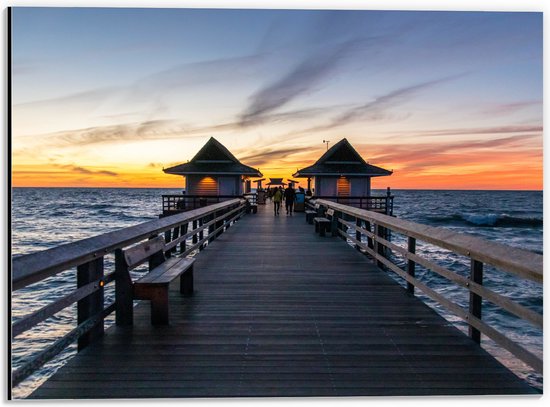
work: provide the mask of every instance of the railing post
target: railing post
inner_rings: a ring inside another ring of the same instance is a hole
[[[214,237],[213,232],[215,229],[215,224],[211,224],[208,228],[208,242],[209,244],[213,241],[215,240],[215,235]],[[214,215],[210,216],[208,219],[208,221],[215,219],[215,212]]]
[[[198,240],[197,233],[194,233],[192,237],[192,243],[195,244],[199,241]],[[192,224],[193,230],[196,230],[197,228],[197,220],[194,220]]]
[[[358,230],[356,230],[355,237],[357,241],[361,242],[362,237],[362,233]],[[356,217],[356,225],[357,227],[361,227],[362,225],[362,219]],[[361,247],[357,244],[356,243],[355,248],[360,251],[361,249]]]
[[[175,240],[180,236],[180,228],[181,227],[177,226],[172,230],[172,239]],[[172,254],[170,253],[174,253],[177,251],[177,247],[175,246],[169,251],[170,252],[165,254],[169,257]]]
[[[215,223],[216,229],[217,229],[223,226],[224,222],[224,219],[220,220]],[[216,232],[216,238],[220,236],[223,232],[224,231],[223,228]],[[219,211],[214,214],[215,217],[219,217],[217,216],[222,215],[226,212],[224,211]]]
[[[164,232],[164,238],[166,243],[168,243],[172,241],[172,229],[169,229]],[[172,250],[173,251],[175,251],[175,248],[166,252],[166,257],[171,257]]]
[[[188,231],[188,225],[190,225],[186,222],[180,226],[180,234],[181,236],[185,235]],[[180,253],[183,253],[186,249],[186,240],[182,240],[180,244]]]
[[[374,250],[374,246],[373,239],[369,236],[367,236],[367,247]],[[367,221],[365,223],[365,229],[372,233],[373,233],[371,226],[371,222]]]
[[[122,249],[115,249],[115,291],[116,313],[116,325],[133,325],[133,290],[131,277],[129,273],[128,267],[125,261]]]
[[[79,325],[102,311],[104,307],[104,290],[102,285],[99,289],[81,300],[77,304],[77,320]],[[89,283],[103,279],[104,275],[104,258],[101,257],[84,264],[77,266],[77,287],[79,288]],[[103,320],[89,331],[78,339],[78,352],[99,338],[104,335],[104,326]]]
[[[416,253],[416,239],[412,237],[408,237],[408,252],[414,254]],[[415,267],[416,263],[413,261],[409,259],[407,263],[407,272],[409,276],[414,277],[415,277]],[[407,282],[407,290],[409,293],[414,295],[414,284]]]
[[[201,217],[198,221],[198,226],[201,227],[203,226],[204,221],[204,217]],[[203,240],[204,236],[204,229],[201,229],[200,233],[199,231],[199,240]],[[205,245],[204,243],[200,245],[199,250],[200,251],[204,249]]]
[[[374,249],[377,254],[385,258],[384,253],[385,253],[384,249],[384,245],[378,242],[377,238],[374,243]],[[377,237],[381,237],[384,238],[384,227],[381,226],[377,224],[374,225],[375,234]],[[376,262],[378,267],[384,269],[384,265],[381,261],[377,260]]]
[[[470,291],[469,307],[469,311],[471,315],[481,320],[482,314],[482,298],[478,295]],[[477,260],[471,259],[470,276],[470,280],[478,284],[483,285],[483,263]],[[481,335],[480,331],[470,325],[469,328],[469,335],[478,345],[481,341]]]

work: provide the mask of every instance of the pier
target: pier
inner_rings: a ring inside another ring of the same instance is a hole
[[[68,338],[57,341],[58,349],[79,338],[80,352],[29,397],[43,399],[223,397],[471,395],[500,394],[537,394],[536,390],[517,377],[479,346],[479,336],[487,335],[542,373],[542,360],[485,324],[481,315],[481,298],[487,299],[542,328],[542,316],[483,287],[483,264],[493,264],[527,279],[542,282],[542,256],[499,245],[467,237],[442,229],[431,228],[321,199],[309,205],[330,221],[326,236],[318,235],[302,213],[274,215],[271,205],[260,205],[256,213],[247,213],[244,199],[235,199],[167,217],[44,252],[14,259],[13,280],[15,290],[74,266],[81,277],[77,294],[69,299],[79,303],[79,324]],[[116,267],[105,274],[103,256],[159,235],[165,237],[167,257],[195,255],[193,296],[182,296],[175,280],[169,290],[170,322],[166,325],[151,325],[149,301],[138,302],[128,317],[128,300],[118,286],[114,302],[103,305],[104,285],[125,283]],[[415,254],[416,240],[422,236],[432,245],[444,240],[447,248],[472,258],[472,278],[447,275],[456,284],[469,287],[471,304],[465,311],[415,279],[415,264],[442,274],[451,273]],[[438,300],[471,324],[469,336],[456,328],[415,296],[415,288]],[[14,337],[71,302],[65,297],[45,311],[37,312],[11,325]],[[42,353],[12,374],[15,385],[59,349]],[[389,261],[388,249],[405,255],[407,266],[404,270]],[[391,242],[388,231],[408,235],[408,247],[402,248]],[[116,313],[118,322],[103,332],[103,320],[109,313]],[[409,283],[405,288],[389,275],[394,271]]]

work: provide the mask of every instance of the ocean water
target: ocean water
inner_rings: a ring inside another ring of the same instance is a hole
[[[32,188],[14,188],[12,195],[12,256],[27,254],[158,218],[161,208],[161,194],[181,194],[179,189]],[[446,191],[394,190],[394,216],[412,221],[450,229],[542,254],[543,250],[543,193],[539,191]],[[12,367],[17,368],[28,355],[39,351],[52,343],[51,337],[67,332],[76,326],[74,306],[57,314],[37,327],[15,338],[12,344]],[[12,295],[12,321],[43,306],[75,286],[74,272],[68,271],[57,276],[32,285]],[[542,286],[520,280],[486,266],[484,284],[534,310],[542,313],[543,303]],[[516,340],[535,354],[542,355],[542,332],[487,303],[483,303],[483,320]],[[68,360],[77,350],[73,345],[13,390],[13,398],[24,398]],[[459,274],[469,275],[469,260],[429,245],[419,243],[416,251]],[[517,374],[535,387],[542,388],[542,377],[489,341],[484,339],[482,345]],[[446,280],[417,266],[417,277],[434,289],[459,304],[467,306],[468,295],[466,291],[449,284]],[[460,329],[467,330],[465,324],[429,299],[423,299]],[[391,240],[397,244],[404,244],[404,237],[394,234]],[[112,291],[105,294],[108,302],[112,297]],[[106,257],[107,268],[113,260]],[[397,255],[392,255],[397,263],[401,261]],[[375,191],[382,195],[386,191]],[[112,317],[106,322],[112,324]]]

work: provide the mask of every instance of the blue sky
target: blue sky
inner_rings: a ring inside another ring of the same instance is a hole
[[[62,8],[15,8],[13,15],[13,162],[35,177],[48,165],[60,169],[83,168],[120,175],[114,182],[125,182],[131,171],[142,174],[188,160],[213,135],[246,163],[255,166],[270,175],[288,176],[300,166],[311,164],[324,150],[323,138],[337,141],[345,136],[370,162],[397,171],[394,178],[406,185],[431,183],[435,173],[443,177],[462,163],[466,175],[485,171],[500,180],[495,162],[509,159],[514,150],[530,162],[525,178],[539,170],[542,181],[542,13],[313,10]],[[495,147],[484,165],[477,158],[468,168],[465,157],[478,157],[480,150],[472,150],[472,141],[484,146],[493,140]],[[398,152],[408,152],[411,161],[400,160]],[[516,172],[523,166],[519,161],[509,168]],[[447,167],[441,153],[449,158]],[[466,153],[461,143],[469,143]],[[541,163],[535,169],[533,159]]]

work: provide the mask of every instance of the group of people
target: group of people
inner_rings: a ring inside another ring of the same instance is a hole
[[[273,188],[268,191],[268,197],[273,200],[274,206],[274,212],[275,216],[279,215],[282,199],[283,201],[283,197],[285,201],[285,206],[287,215],[292,215],[293,213],[294,203],[296,199],[296,194],[294,189],[291,184],[284,191],[282,187],[278,187]]]

